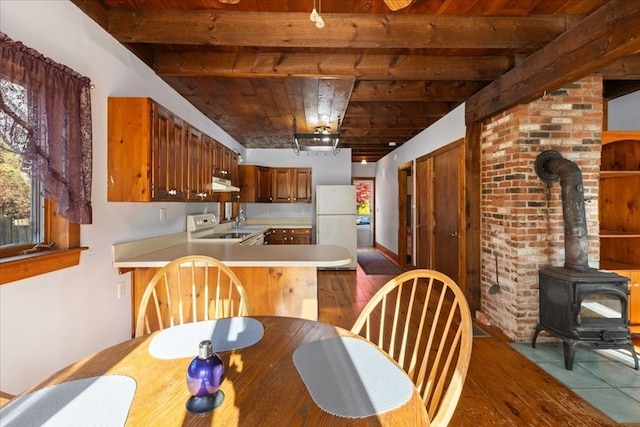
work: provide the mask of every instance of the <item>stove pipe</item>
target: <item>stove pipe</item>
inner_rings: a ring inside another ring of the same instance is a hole
[[[562,157],[557,151],[549,150],[540,153],[535,162],[535,170],[538,176],[549,185],[555,181],[560,180],[564,226],[565,268],[581,272],[589,272],[588,259],[588,241],[583,186],[581,170],[575,163]]]

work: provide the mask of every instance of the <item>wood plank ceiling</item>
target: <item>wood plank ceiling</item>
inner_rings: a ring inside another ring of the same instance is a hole
[[[293,132],[312,133],[317,126],[328,126],[332,133],[340,132],[340,147],[352,148],[352,161],[376,161],[467,100],[467,120],[475,121],[508,106],[534,98],[561,82],[563,74],[578,78],[595,71],[602,73],[613,96],[636,90],[640,79],[640,16],[624,10],[626,0],[415,0],[408,7],[392,12],[382,0],[240,0],[235,4],[212,0],[70,0],[152,68],[191,103],[247,148],[294,148]],[[576,64],[573,76],[554,46],[583,54],[585,64]],[[605,9],[610,22],[592,24],[584,20],[596,11]],[[326,24],[319,30],[309,17],[314,5]]]

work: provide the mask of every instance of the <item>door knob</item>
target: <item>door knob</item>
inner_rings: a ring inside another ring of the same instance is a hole
[[[454,232],[449,236],[454,237],[459,237],[459,232]]]

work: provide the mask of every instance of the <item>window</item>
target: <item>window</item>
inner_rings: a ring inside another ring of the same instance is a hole
[[[15,255],[32,248],[39,243],[43,243],[44,228],[43,215],[44,204],[39,181],[32,178],[29,167],[24,165],[24,149],[26,142],[26,135],[18,131],[11,142],[0,136],[0,181],[2,185],[0,189],[0,248],[5,255]],[[19,109],[21,117],[26,117],[25,88],[0,78],[0,91],[9,98],[13,98],[10,102]],[[4,111],[0,111],[0,127],[8,128],[14,125],[11,118]]]
[[[80,242],[80,224],[90,224],[92,220],[91,201],[91,171],[92,149],[90,95],[90,81],[65,66],[54,62],[0,32],[0,177],[5,185],[0,191],[0,219],[2,223],[0,239],[0,284],[75,265],[79,262]],[[53,246],[53,250],[43,252],[31,251],[36,243],[40,247]]]

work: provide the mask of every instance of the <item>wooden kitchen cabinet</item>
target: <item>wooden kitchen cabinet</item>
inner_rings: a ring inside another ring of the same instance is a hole
[[[311,168],[273,168],[273,203],[311,203],[312,199],[311,186]]]
[[[254,165],[239,165],[240,190],[240,202],[247,203],[252,203],[256,202],[263,203],[272,203],[273,179],[272,169],[270,167]]]
[[[276,244],[311,244],[311,227],[307,228],[271,228],[265,235],[265,244],[275,245]]]
[[[184,168],[186,145],[186,133],[184,122],[159,105],[148,98],[109,98],[108,103],[108,201],[131,201],[135,202],[185,200],[186,172]]]
[[[211,181],[213,174],[213,166],[212,161],[213,151],[211,147],[212,139],[195,128],[188,128],[187,149],[188,159],[187,163],[188,171],[187,200],[191,202],[198,201],[213,201],[214,194],[211,190]]]
[[[293,196],[293,202],[310,203],[312,202],[311,182],[311,168],[294,168],[292,174],[293,172],[293,182],[292,186]]]
[[[602,145],[599,200],[600,234],[600,268],[613,271],[630,279],[629,284],[630,293],[629,300],[629,320],[632,331],[640,333],[640,181],[640,131],[604,131],[602,137]]]
[[[239,172],[241,193],[240,198],[240,202],[279,203],[312,203],[311,182],[311,168],[288,168],[272,167],[252,165],[242,165]]]
[[[234,152],[176,116],[150,98],[125,98],[108,98],[108,201],[148,202],[153,201],[178,201],[187,202],[238,201],[238,193],[212,193],[211,180],[214,174],[229,179],[234,178],[238,186],[237,157]]]

